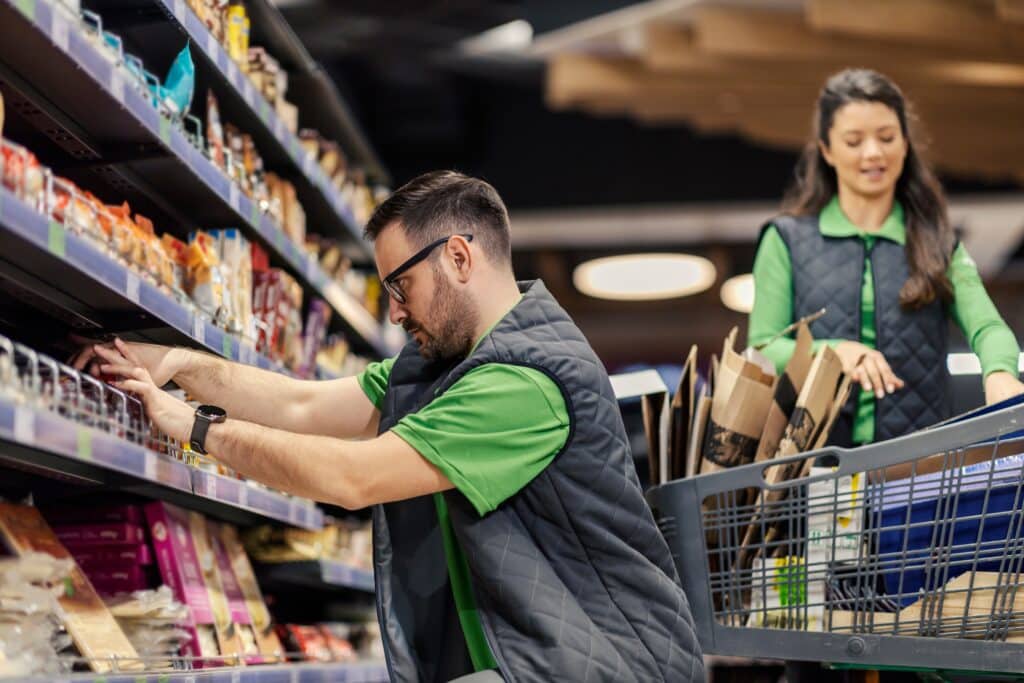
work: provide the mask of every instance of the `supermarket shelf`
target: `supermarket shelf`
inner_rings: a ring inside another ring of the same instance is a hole
[[[330,589],[339,588],[369,592],[374,592],[374,578],[372,572],[332,560],[311,560],[301,561],[257,564],[256,570],[261,580],[268,583],[297,586],[320,589]]]
[[[323,527],[323,512],[311,502],[295,499],[233,479],[197,469],[100,430],[78,424],[49,411],[15,403],[11,398],[0,396],[0,458],[21,469],[50,477],[65,478],[69,476],[82,483],[101,484],[105,487],[162,499],[238,524],[251,524],[267,519],[309,529],[317,529]]]
[[[0,77],[32,106],[31,120],[85,168],[100,167],[92,179],[123,191],[138,190],[140,196],[131,196],[132,204],[168,219],[157,224],[182,234],[199,225],[210,227],[244,225],[249,236],[266,245],[276,263],[288,266],[303,286],[324,298],[335,308],[356,349],[384,357],[392,351],[384,344],[381,327],[358,302],[327,277],[317,262],[293,242],[200,151],[191,144],[181,130],[156,111],[147,100],[98,49],[83,30],[45,0],[0,0],[0,24],[13,27],[27,23],[36,30],[10,31],[0,52],[5,72],[0,72]],[[33,85],[17,83],[8,70],[34,74]],[[182,214],[182,207],[189,207],[187,216]],[[67,174],[77,177],[74,168]]]
[[[141,45],[139,53],[147,64],[169,62],[184,43],[180,38],[181,31],[192,41],[194,59],[205,59],[214,75],[223,120],[233,123],[252,136],[261,155],[269,167],[285,166],[296,176],[294,180],[310,224],[337,237],[345,237],[358,256],[365,258],[369,252],[352,211],[315,161],[304,152],[297,137],[289,131],[271,104],[263,97],[184,0],[93,0],[90,4],[100,15],[112,17],[118,26],[115,31],[124,36],[130,45]],[[205,88],[197,87],[193,103],[193,110],[205,111]],[[155,6],[168,21],[154,21],[147,11]],[[134,27],[129,18],[133,15],[141,17]]]
[[[20,678],[16,680],[27,683],[157,683],[178,681],[194,683],[386,683],[389,679],[386,665],[382,663],[367,662],[350,664],[297,664],[207,669],[156,674],[76,674],[63,676],[59,678]],[[0,678],[0,682],[13,679]]]
[[[251,19],[251,44],[264,46],[289,72],[289,99],[300,106],[302,126],[316,129],[329,138],[337,141],[348,156],[351,163],[365,169],[370,180],[388,186],[391,180],[352,112],[338,91],[333,81],[320,65],[315,62],[272,0],[249,0],[246,5]]]
[[[202,347],[233,360],[280,372],[283,367],[259,353],[246,341],[213,325],[206,317],[181,303],[102,251],[89,239],[68,231],[38,212],[4,188],[0,188],[0,233],[6,247],[0,255],[4,276],[17,281],[38,297],[70,309],[79,318],[99,328],[110,330],[143,330],[140,335],[158,342]]]

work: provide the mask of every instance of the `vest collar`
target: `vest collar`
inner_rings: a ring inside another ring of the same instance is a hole
[[[834,238],[861,237],[885,238],[902,246],[906,243],[906,233],[904,219],[904,209],[898,200],[894,202],[890,213],[877,232],[868,232],[861,229],[850,221],[843,212],[839,203],[838,196],[835,196],[822,210],[819,216],[819,228],[822,235]]]

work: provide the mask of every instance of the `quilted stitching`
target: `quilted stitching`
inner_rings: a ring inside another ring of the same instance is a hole
[[[604,681],[703,680],[703,665],[688,602],[680,586],[668,547],[656,526],[637,479],[619,409],[604,368],[568,316],[538,281],[531,286],[518,306],[493,330],[486,340],[438,386],[442,392],[475,367],[492,361],[534,366],[554,377],[566,393],[573,431],[565,447],[548,468],[493,513],[480,518],[461,494],[447,493],[454,528],[467,554],[481,615],[504,674],[512,681]]]
[[[906,385],[905,389],[876,403],[876,440],[884,440],[929,426],[947,417],[949,411],[948,372],[945,360],[948,344],[949,321],[941,303],[936,302],[918,311],[904,311],[899,302],[899,292],[909,273],[903,246],[879,239],[870,256],[875,284],[877,345]],[[772,221],[788,246],[793,267],[794,291],[794,318],[805,316],[823,307],[829,309],[826,315],[811,326],[815,337],[858,339],[860,335],[860,288],[851,283],[861,283],[864,254],[860,239],[830,239],[821,235],[816,217],[784,217]]]

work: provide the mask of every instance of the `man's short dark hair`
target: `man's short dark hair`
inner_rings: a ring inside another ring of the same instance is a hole
[[[507,209],[495,188],[483,180],[470,177],[455,171],[445,170],[425,173],[413,179],[392,193],[374,212],[367,224],[363,235],[373,242],[385,228],[396,222],[400,223],[407,237],[415,248],[419,249],[433,241],[454,234],[474,234],[474,243],[478,244],[491,262],[502,265],[511,265],[510,227]]]

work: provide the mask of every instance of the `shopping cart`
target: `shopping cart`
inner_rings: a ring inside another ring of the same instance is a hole
[[[832,448],[668,483],[650,490],[647,497],[673,554],[695,618],[699,639],[706,654],[824,662],[857,666],[1024,673],[1024,439],[1007,437],[1024,428],[1024,406],[1018,406],[852,451]],[[796,478],[772,485],[770,468],[781,467]]]

